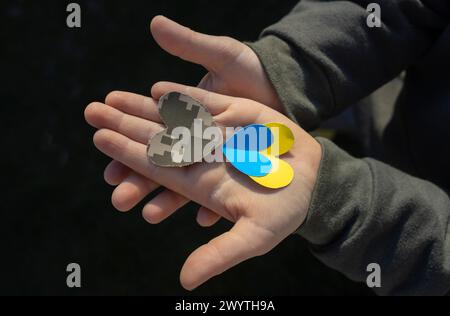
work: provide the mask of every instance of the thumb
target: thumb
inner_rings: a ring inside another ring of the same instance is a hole
[[[275,246],[276,242],[272,232],[255,225],[249,218],[241,218],[236,223],[231,230],[213,239],[208,243],[195,250],[187,259],[181,271],[180,280],[183,287],[188,290],[194,289],[209,279],[250,258],[265,254]]]
[[[230,61],[237,57],[244,49],[243,44],[238,41],[228,37],[208,35],[196,32],[173,21],[163,16],[157,16],[152,19],[150,27],[152,35],[160,47],[171,54],[191,62],[202,65],[207,69],[211,71],[218,71]]]

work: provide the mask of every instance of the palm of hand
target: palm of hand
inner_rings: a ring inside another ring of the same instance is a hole
[[[244,99],[228,97],[193,88],[167,83],[160,83],[153,88],[153,94],[158,97],[169,91],[177,91],[187,94],[208,106],[216,121],[223,126],[243,126],[254,123],[263,123],[275,121],[285,124],[293,131],[296,141],[290,153],[281,156],[296,170],[294,180],[289,186],[281,190],[271,190],[259,186],[247,177],[225,163],[202,163],[183,168],[164,168],[148,165],[145,146],[147,139],[141,133],[153,134],[161,130],[161,126],[151,117],[156,118],[156,105],[149,109],[148,101],[138,103],[136,95],[117,93],[110,99],[116,108],[96,103],[89,105],[86,111],[86,118],[90,124],[100,129],[94,137],[94,143],[102,152],[130,168],[137,174],[150,181],[156,181],[170,190],[168,191],[201,204],[208,211],[226,218],[236,223],[231,230],[217,237],[193,252],[187,260],[181,272],[181,281],[184,287],[191,289],[244,260],[267,252],[297,228],[305,218],[321,155],[320,145],[298,126],[283,115],[259,103]],[[174,205],[177,199],[168,194],[165,204],[161,202],[151,205],[145,216],[151,221],[164,213],[163,217],[168,216],[180,206]],[[120,112],[128,107],[128,113],[144,113],[145,119]]]
[[[282,107],[274,89],[265,75],[263,68],[256,55],[249,47],[238,41],[228,37],[211,36],[195,32],[161,16],[157,16],[152,20],[151,27],[152,35],[161,47],[168,52],[185,60],[203,65],[209,71],[199,84],[200,88],[227,95],[248,98],[270,106],[281,113]],[[112,196],[113,203],[117,209],[126,211],[134,206],[155,188],[159,184],[144,178],[119,162],[114,160],[105,168],[105,179],[110,185],[118,185]],[[197,220],[201,226],[209,226],[215,223],[220,217],[206,208],[200,208],[198,213]],[[163,204],[167,204],[166,200],[173,199],[175,202],[171,208],[175,209],[188,202],[186,198],[168,189],[159,199]],[[113,106],[120,106],[115,98],[109,96],[105,102]],[[158,222],[165,218],[165,214],[155,218],[148,219],[153,222]],[[153,120],[158,121],[159,118],[152,116]],[[152,93],[154,98],[159,97]],[[144,208],[144,215],[146,212],[147,208]]]

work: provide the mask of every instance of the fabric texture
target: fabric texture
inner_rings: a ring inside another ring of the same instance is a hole
[[[390,295],[446,294],[450,288],[450,189],[450,2],[446,0],[380,0],[382,27],[369,29],[366,22],[368,15],[366,8],[370,1],[301,1],[283,20],[263,30],[259,40],[248,44],[259,57],[288,115],[308,131],[316,128],[325,120],[336,115],[344,109],[369,96],[376,90],[405,72],[404,82],[399,97],[395,100],[376,99],[378,103],[389,102],[395,104],[391,120],[378,131],[377,110],[370,114],[368,123],[381,144],[374,153],[368,147],[366,159],[356,159],[327,140],[318,137],[323,149],[323,155],[318,178],[306,222],[299,228],[298,233],[308,240],[315,255],[324,263],[357,281],[365,281],[367,275],[366,268],[369,263],[379,263],[382,271],[382,287],[375,292]]]

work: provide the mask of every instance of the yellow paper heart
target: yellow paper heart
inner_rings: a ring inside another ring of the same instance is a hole
[[[265,187],[275,189],[281,188],[289,185],[292,180],[294,176],[294,172],[292,167],[286,162],[276,157],[272,156],[268,156],[272,163],[273,168],[271,170],[267,175],[260,177],[249,176],[250,178],[259,184]]]
[[[294,174],[293,168],[286,162],[276,157],[287,152],[292,148],[294,141],[294,136],[291,130],[286,126],[280,123],[268,123],[265,124],[271,131],[274,137],[273,143],[267,148],[259,152],[271,160],[272,168],[267,175],[260,177],[249,176],[250,178],[259,184],[265,187],[275,189],[281,188],[287,186],[293,180]]]
[[[263,124],[270,129],[274,137],[274,140],[272,144],[264,150],[261,151],[262,154],[272,156],[280,156],[289,151],[292,147],[294,143],[294,136],[291,130],[286,126],[280,123],[271,122],[270,123]]]

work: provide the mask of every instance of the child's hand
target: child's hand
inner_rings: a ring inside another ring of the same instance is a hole
[[[281,112],[282,106],[274,89],[269,81],[257,56],[248,46],[232,38],[221,36],[210,36],[193,31],[162,16],[156,16],[151,23],[151,32],[158,44],[166,51],[181,58],[204,66],[209,71],[197,86],[210,91],[233,96],[249,98],[269,106]],[[105,180],[112,185],[118,185],[113,195],[113,203],[119,210],[127,210],[131,208],[151,190],[159,185],[140,176],[119,162],[114,160],[105,168]],[[104,103],[120,109],[128,106],[127,102],[132,99],[138,99],[138,102],[143,102],[140,97],[129,95],[125,99],[116,94],[110,94]],[[186,198],[168,190],[165,194],[171,199],[178,201],[178,206],[189,202]],[[199,221],[200,225],[209,225],[212,219],[206,211],[201,211]],[[149,117],[158,121],[159,118]]]
[[[163,129],[157,122],[157,110],[155,104],[143,103],[144,97],[119,92],[121,99],[128,105],[128,113],[124,113],[116,108],[94,102],[88,106],[85,113],[88,122],[99,129],[94,136],[94,144],[102,152],[149,179],[149,183],[159,183],[172,191],[165,191],[148,203],[143,210],[143,217],[150,222],[158,222],[170,215],[190,199],[203,206],[198,215],[205,224],[213,224],[221,216],[235,223],[232,229],[195,250],[189,257],[182,268],[180,279],[183,286],[187,289],[193,289],[212,277],[247,259],[266,253],[299,227],[305,219],[316,177],[321,156],[321,147],[312,137],[282,114],[257,102],[246,99],[230,97],[208,92],[204,90],[171,83],[158,83],[153,88],[152,95],[157,98],[170,91],[177,91],[189,95],[208,107],[217,123],[224,126],[244,126],[255,123],[279,122],[288,126],[294,134],[295,142],[290,152],[280,157],[293,167],[295,175],[291,184],[283,189],[275,190],[262,187],[226,163],[199,163],[183,168],[165,168],[150,164],[146,154],[146,146],[149,136]],[[157,186],[153,184],[149,186],[149,191]],[[187,197],[182,202],[177,196]]]
[[[278,111],[282,112],[282,107],[278,97],[273,87],[269,81],[257,56],[248,46],[232,38],[223,36],[213,36],[199,33],[178,24],[162,16],[155,16],[151,23],[151,33],[158,44],[167,52],[188,61],[201,65],[207,69],[208,73],[199,83],[198,87],[214,92],[227,95],[246,98],[260,102],[273,108]]]

